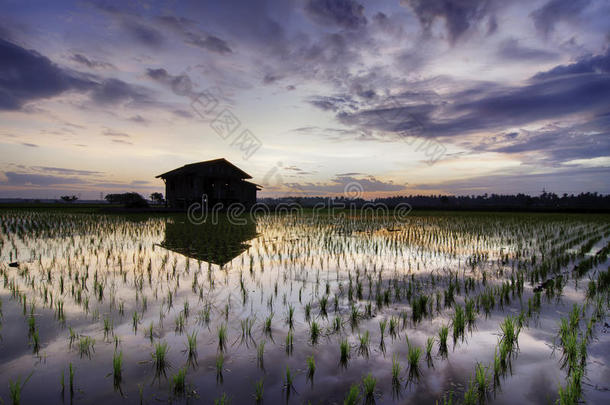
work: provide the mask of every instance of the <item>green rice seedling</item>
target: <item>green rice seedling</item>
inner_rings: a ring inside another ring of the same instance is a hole
[[[342,320],[340,316],[335,316],[335,318],[333,320],[333,328],[334,332],[339,332],[342,328]]]
[[[175,319],[175,331],[180,334],[182,334],[185,326],[185,318],[183,314],[181,313],[179,313],[177,317]]]
[[[500,325],[501,331],[501,341],[505,341],[510,353],[518,348],[518,337],[520,330],[516,318],[509,315],[504,320]]]
[[[569,377],[565,387],[559,386],[559,398],[557,402],[560,405],[574,405],[578,404],[582,395],[582,388],[581,381],[583,372],[581,368],[577,368]]]
[[[426,341],[426,358],[428,362],[429,367],[432,361],[432,351],[434,343],[434,337],[428,337]]]
[[[367,302],[365,305],[365,317],[368,318],[372,318],[373,316],[372,304],[371,302]]]
[[[442,356],[446,356],[448,352],[447,341],[449,330],[448,326],[444,325],[439,329],[438,337],[439,343],[439,354]]]
[[[387,320],[385,319],[379,321],[380,333],[380,337],[382,341],[384,338],[385,332],[387,325]]]
[[[359,353],[363,356],[367,356],[368,358],[369,353],[370,335],[368,329],[363,335],[359,334],[358,336],[359,342]]]
[[[115,352],[113,356],[113,379],[115,388],[120,386],[122,379],[122,372],[123,354],[121,350],[119,353]]]
[[[286,337],[285,342],[285,346],[286,352],[289,356],[291,354],[293,350],[293,346],[294,336],[292,332],[293,331],[289,331]]]
[[[453,326],[453,335],[454,343],[459,337],[463,337],[464,333],[465,325],[465,316],[464,309],[460,305],[456,305],[454,314],[452,322]]]
[[[137,329],[141,318],[137,311],[135,311],[132,317],[132,326],[135,334],[136,333],[137,335]]]
[[[479,399],[480,398],[483,402],[487,395],[490,387],[490,383],[486,366],[485,368],[481,363],[477,363],[475,370],[475,380]]]
[[[72,397],[74,394],[74,377],[75,375],[72,363],[69,363],[69,380],[70,396]]]
[[[263,329],[266,334],[271,335],[272,329],[272,323],[273,313],[271,313],[265,320]]]
[[[91,353],[95,351],[94,349],[95,341],[94,339],[88,336],[83,336],[79,338],[78,348],[79,348],[80,357],[86,356],[91,359]]]
[[[216,375],[217,381],[222,381],[223,377],[224,357],[223,353],[221,352],[217,355],[215,364],[216,366]]]
[[[340,341],[340,363],[343,367],[347,367],[347,364],[350,357],[350,347],[348,342],[345,338]]]
[[[579,349],[580,363],[580,367],[584,369],[586,365],[587,351],[587,342],[586,338],[583,338],[579,343]]]
[[[79,336],[72,328],[73,327],[68,327],[69,331],[69,348],[72,348],[72,346],[75,340],[77,340]]]
[[[350,321],[352,329],[358,326],[360,315],[358,308],[353,304],[352,303],[350,314]]]
[[[317,343],[320,333],[320,327],[316,321],[312,321],[310,325],[310,336],[312,344],[314,345]]]
[[[288,392],[294,390],[294,383],[292,374],[290,368],[287,366],[286,368],[284,384],[284,389]]]
[[[398,319],[393,316],[392,316],[389,321],[389,332],[390,336],[394,339],[397,336],[398,332]]]
[[[257,404],[262,403],[263,399],[264,391],[264,379],[261,378],[261,379],[256,382],[255,385],[255,390],[254,397],[255,401]]]
[[[154,336],[154,325],[152,321],[151,321],[148,328],[145,331],[145,336],[148,337],[152,345],[153,342]]]
[[[370,372],[362,380],[363,391],[366,403],[374,403],[375,390],[377,382],[376,378],[374,378]]]
[[[28,317],[28,334],[31,335],[35,332],[36,328],[36,324],[34,316],[31,313]]]
[[[223,352],[226,348],[227,338],[227,329],[226,324],[221,324],[218,329],[217,331],[218,339],[218,349]]]
[[[288,306],[288,311],[286,319],[286,323],[288,324],[290,330],[294,328],[294,314],[295,308],[291,305]]]
[[[466,324],[467,322],[469,328],[471,329],[474,325],[476,318],[476,312],[475,303],[473,299],[468,299],[467,298],[465,307],[466,317]]]
[[[107,340],[110,334],[112,333],[113,329],[113,324],[112,320],[107,317],[105,318],[104,319],[104,340]]]
[[[193,331],[191,334],[187,334],[187,348],[188,362],[195,365],[197,364],[197,331]]]
[[[308,323],[309,322],[311,315],[311,303],[307,303],[305,306],[305,319]]]
[[[34,372],[31,372],[26,379],[22,383],[19,378],[14,382],[11,380],[9,380],[9,394],[13,405],[19,405],[21,402],[21,393],[25,385],[29,380]]]
[[[562,347],[563,352],[561,360],[561,368],[568,367],[568,374],[580,364],[578,360],[579,356],[579,345],[577,336],[575,331],[568,334]]]
[[[352,384],[344,400],[343,405],[356,405],[360,403],[360,388],[358,384]]]
[[[579,325],[580,321],[580,314],[581,310],[577,304],[573,304],[573,306],[569,316],[569,319],[570,329],[573,330],[577,329]]]
[[[442,399],[442,403],[438,402],[438,399],[435,403],[435,405],[453,405],[453,392],[451,389],[448,394],[448,397],[447,395],[443,395]]]
[[[396,386],[400,385],[400,375],[402,367],[401,367],[398,356],[397,354],[394,354],[392,358],[392,383],[395,387]]]
[[[228,405],[230,402],[230,400],[226,393],[223,393],[221,397],[217,399],[214,400],[214,405]]]
[[[186,379],[187,367],[182,367],[184,368],[179,369],[177,373],[172,376],[171,383],[170,385],[172,390],[173,394],[177,396],[184,395],[186,391]]]
[[[258,366],[262,369],[264,369],[264,355],[265,345],[265,341],[261,341],[257,346],[257,362]]]
[[[154,348],[154,352],[151,354],[154,362],[157,376],[160,376],[161,374],[166,375],[166,370],[169,366],[169,361],[168,363],[167,355],[169,351],[169,347],[167,342],[157,342]]]
[[[211,308],[210,304],[206,304],[203,309],[198,311],[197,318],[199,324],[209,324],[210,320],[210,316]]]
[[[421,356],[421,348],[408,344],[408,352],[407,357],[409,365],[409,380],[412,380],[414,378],[419,378],[420,372],[419,364]]]
[[[33,350],[34,353],[38,354],[40,347],[40,341],[39,334],[37,330],[36,330],[32,333],[31,337],[31,341]]]
[[[500,364],[502,371],[503,375],[505,373],[510,364],[511,349],[506,341],[500,341],[499,346],[498,344],[499,358]]]
[[[306,361],[307,365],[307,378],[313,382],[313,378],[315,373],[316,367],[314,356],[313,355],[308,357]]]
[[[327,315],[327,308],[328,298],[327,296],[323,296],[319,301],[320,311],[320,315],[325,318]]]
[[[190,309],[189,302],[187,301],[185,301],[183,305],[183,309],[182,313],[183,313],[185,318],[188,318]]]
[[[479,402],[477,388],[472,379],[471,379],[469,383],[468,388],[464,393],[464,395],[462,403],[464,405],[477,405]]]

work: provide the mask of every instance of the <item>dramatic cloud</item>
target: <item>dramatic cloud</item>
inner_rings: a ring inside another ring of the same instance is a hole
[[[580,184],[584,190],[598,190],[604,193],[610,192],[607,179],[610,174],[610,168],[581,168],[531,174],[532,173],[496,173],[484,176],[478,176],[466,179],[424,184],[417,184],[413,186],[416,190],[424,191],[429,190],[441,190],[442,192],[460,195],[474,194],[479,195],[491,190],[500,190],[504,194],[513,194],[522,193],[537,195],[544,189],[553,191],[559,194],[571,192],[570,184]]]
[[[391,132],[415,132],[423,136],[458,136],[479,131],[496,131],[512,127],[534,123],[543,120],[563,118],[575,114],[585,113],[589,115],[603,114],[610,111],[610,74],[606,73],[607,69],[607,55],[598,57],[590,57],[572,65],[556,67],[547,72],[537,74],[534,79],[521,86],[513,86],[509,87],[483,83],[463,91],[443,96],[440,102],[429,100],[421,102],[408,93],[387,100],[379,104],[361,104],[355,109],[353,103],[348,110],[341,98],[318,98],[315,105],[326,110],[337,111],[337,118],[346,125]]]
[[[364,14],[364,7],[356,1],[350,0],[308,0],[305,6],[305,10],[312,19],[322,24],[332,23],[344,28],[352,29],[356,29],[366,25],[367,20]]]
[[[610,48],[608,48],[604,54],[586,57],[572,64],[558,66],[548,71],[539,73],[534,76],[534,79],[543,79],[552,78],[558,76],[579,74],[588,73],[603,73],[610,74]]]
[[[417,16],[425,32],[429,34],[433,24],[438,17],[444,20],[448,36],[451,43],[455,43],[466,31],[477,24],[492,11],[492,0],[402,0],[402,3],[410,6]],[[495,18],[491,25],[497,24]],[[491,31],[496,31],[494,27]]]
[[[406,185],[395,184],[392,182],[386,182],[379,180],[372,176],[364,177],[356,177],[345,175],[338,175],[327,183],[314,183],[310,182],[302,183],[287,183],[287,185],[292,191],[303,192],[316,195],[335,195],[348,194],[352,196],[353,193],[359,194],[375,192],[384,192],[405,190]]]
[[[71,56],[71,60],[83,65],[91,69],[117,69],[114,65],[110,63],[91,59],[81,54],[76,53]]]
[[[51,172],[57,173],[65,175],[92,175],[101,174],[102,172],[97,171],[83,170],[63,168],[56,167],[40,166],[33,166],[31,169],[38,171]]]
[[[33,174],[10,172],[5,172],[4,174],[7,179],[7,184],[13,186],[25,186],[29,185],[44,186],[60,185],[79,184],[85,183],[85,181],[77,177]]]
[[[140,43],[146,46],[156,49],[160,47],[164,42],[164,38],[161,32],[151,27],[137,22],[133,20],[124,20],[122,25],[126,32],[130,34],[130,36]]]
[[[550,0],[545,5],[531,13],[531,15],[535,23],[536,28],[547,35],[554,29],[556,23],[563,20],[567,21],[571,21],[578,17],[583,10],[591,3],[591,0]]]
[[[91,75],[87,75],[60,67],[47,58],[32,50],[28,50],[10,42],[0,39],[0,110],[17,110],[22,108],[26,103],[40,99],[55,97],[65,92],[72,91],[83,93],[88,93],[93,101],[100,104],[112,104],[124,102],[129,102],[142,105],[154,103],[151,92],[144,87],[130,84],[121,80],[112,78],[106,79]]]
[[[610,65],[608,4],[607,0],[550,0],[505,2],[498,0],[397,0],[386,2],[367,0],[267,0],[199,1],[169,2],[89,0],[81,4],[53,3],[33,14],[15,4],[7,9],[0,30],[0,135],[6,141],[1,161],[23,163],[24,169],[8,165],[0,169],[14,174],[86,178],[87,174],[34,169],[45,155],[45,168],[61,168],[66,161],[90,162],[105,173],[87,176],[104,177],[120,171],[124,178],[104,180],[107,187],[128,188],[133,179],[154,178],[157,162],[168,169],[198,159],[226,156],[241,166],[233,140],[224,143],[189,104],[204,89],[212,89],[218,104],[209,121],[227,107],[264,145],[243,167],[260,182],[274,162],[285,162],[280,174],[311,193],[341,193],[347,181],[358,181],[371,193],[406,192],[401,180],[414,173],[433,188],[435,180],[477,176],[502,169],[512,176],[525,165],[543,173],[564,172],[567,165],[602,165],[610,156]],[[423,153],[404,140],[438,141],[448,150],[444,158],[433,166],[423,166]],[[493,188],[495,183],[480,181],[472,186]],[[574,175],[573,191],[584,191]],[[113,148],[117,153],[106,159],[106,148]],[[535,178],[522,177],[523,184],[538,182]],[[140,131],[145,124],[146,144],[141,141]],[[54,191],[58,187],[24,186]],[[138,147],[128,147],[137,137]],[[163,186],[153,181],[150,189]],[[359,173],[375,173],[375,178]]]
[[[497,53],[502,59],[534,62],[549,61],[556,60],[559,56],[557,53],[548,51],[543,49],[536,49],[521,45],[517,39],[513,38],[509,38],[501,43]]]
[[[203,36],[199,36],[190,32],[186,34],[186,43],[214,52],[221,54],[231,53],[233,51],[231,49],[225,41],[215,36],[211,35]]]
[[[92,88],[94,83],[73,72],[61,68],[34,50],[28,50],[10,42],[0,39],[0,110],[18,110],[27,102],[43,98],[50,98],[70,90],[84,91]]]

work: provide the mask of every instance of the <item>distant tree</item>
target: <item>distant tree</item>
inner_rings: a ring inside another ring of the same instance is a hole
[[[130,193],[110,194],[106,195],[105,198],[109,203],[122,204],[126,207],[131,208],[140,208],[149,206],[144,198],[140,194],[133,192],[128,192]]]
[[[151,200],[156,203],[163,203],[164,199],[163,198],[163,194],[158,192],[155,192],[150,195]]]
[[[78,200],[78,197],[74,195],[70,196],[66,195],[60,197],[61,199],[62,200],[66,202],[72,202]]]

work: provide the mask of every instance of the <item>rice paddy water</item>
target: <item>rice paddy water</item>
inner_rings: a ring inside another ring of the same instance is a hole
[[[610,215],[413,212],[399,224],[376,219],[322,216],[263,215],[236,225],[223,219],[217,224],[192,225],[182,216],[108,215],[59,211],[17,209],[0,211],[0,396],[4,403],[156,403],[161,402],[218,404],[267,403],[454,403],[610,403],[610,341],[608,334]]]

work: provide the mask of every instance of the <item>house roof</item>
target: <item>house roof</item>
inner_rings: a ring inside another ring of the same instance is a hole
[[[237,167],[225,159],[221,158],[217,159],[194,163],[188,164],[181,167],[177,168],[156,176],[156,178],[165,178],[177,175],[194,174],[210,167],[222,165],[230,168],[230,169],[234,174],[237,177],[241,179],[251,179],[252,177],[248,174]]]

